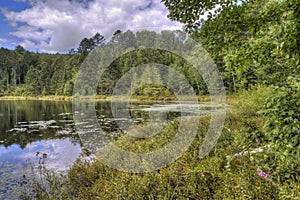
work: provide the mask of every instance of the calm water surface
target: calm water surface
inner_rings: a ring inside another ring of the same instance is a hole
[[[84,148],[76,131],[72,111],[72,102],[51,101],[20,100],[18,101],[0,101],[0,199],[17,199],[19,194],[18,190],[20,187],[18,183],[24,175],[34,171],[40,167],[43,167],[57,171],[64,172],[72,166],[76,159],[83,155]],[[151,105],[132,104],[125,112],[129,112],[131,117],[131,123],[137,124],[146,122],[150,120],[149,112],[159,113],[164,112],[165,120],[170,120],[182,115],[182,109],[175,104],[169,105],[161,105],[157,104]],[[120,121],[126,124],[128,119],[117,119],[113,117],[110,102],[98,102],[95,109],[98,122],[103,130],[112,137],[118,137]],[[194,105],[187,105],[183,112],[189,113],[193,116]],[[209,112],[206,107],[203,107],[203,111]]]

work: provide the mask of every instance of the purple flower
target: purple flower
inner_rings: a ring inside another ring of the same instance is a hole
[[[265,173],[265,178],[267,178],[271,175],[270,174]]]
[[[271,175],[267,173],[266,173],[261,170],[259,170],[258,173],[258,175],[262,177],[267,178]]]
[[[255,140],[258,144],[260,141],[258,137],[255,137]]]

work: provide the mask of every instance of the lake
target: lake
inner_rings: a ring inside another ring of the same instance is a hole
[[[20,186],[22,181],[28,174],[37,172],[39,169],[44,168],[64,173],[70,168],[77,158],[89,159],[89,155],[86,151],[76,129],[75,122],[73,118],[72,102],[54,101],[24,100],[17,100],[15,101],[0,101],[0,199],[13,199],[18,198]],[[176,104],[143,104],[139,103],[131,104],[123,111],[129,113],[130,119],[113,115],[111,106],[111,102],[97,102],[95,105],[95,113],[97,121],[104,132],[112,139],[117,139],[121,135],[120,127],[124,128],[130,121],[130,124],[141,124],[153,119],[153,116],[158,115],[161,122],[172,120],[177,117],[194,115],[195,108],[200,105],[185,105],[181,104],[181,107]],[[210,114],[209,106],[202,106],[202,114]],[[184,112],[182,112],[182,107],[185,107]]]

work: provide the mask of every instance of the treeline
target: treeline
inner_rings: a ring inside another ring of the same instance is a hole
[[[139,73],[134,74],[136,80],[128,80],[128,84],[138,84],[137,95],[148,95],[146,96],[160,95],[165,96],[172,95],[172,91],[160,88],[160,84],[175,86],[176,91],[183,91],[189,86],[186,84],[180,84],[176,82],[178,74],[164,70],[159,70],[149,63],[158,63],[166,66],[170,66],[184,75],[197,94],[207,94],[207,88],[203,81],[201,76],[196,70],[192,70],[190,64],[179,56],[169,51],[156,49],[146,48],[140,45],[141,41],[145,45],[151,46],[156,42],[159,47],[169,39],[168,45],[176,45],[176,42],[180,39],[175,31],[162,31],[160,34],[153,31],[142,31],[135,33],[129,30],[125,32],[116,31],[114,35],[110,41],[106,42],[103,36],[98,33],[94,36],[90,38],[84,38],[76,50],[71,49],[68,54],[39,54],[26,51],[23,47],[19,46],[14,50],[0,49],[1,54],[0,59],[4,62],[0,63],[1,75],[0,92],[4,94],[27,96],[30,95],[66,95],[68,96],[73,94],[73,87],[76,80],[76,76],[83,62],[90,52],[97,47],[113,45],[112,48],[124,45],[134,48],[128,50],[125,54],[112,62],[99,80],[97,90],[97,94],[102,95],[111,95],[115,85],[121,77],[133,67],[144,65],[144,69]],[[136,79],[145,80],[138,83]]]
[[[279,85],[285,82],[289,76],[296,76],[300,74],[299,59],[300,36],[299,17],[299,5],[298,1],[252,0],[228,7],[224,7],[222,13],[215,17],[211,17],[202,24],[195,21],[195,11],[183,2],[177,2],[175,7],[186,8],[183,13],[173,8],[169,1],[163,1],[170,10],[170,17],[186,24],[191,37],[200,42],[214,60],[223,78],[228,93],[235,93],[242,90],[247,90],[258,85]],[[70,50],[69,54],[39,54],[26,51],[21,46],[17,46],[15,50],[0,49],[0,93],[18,95],[71,95],[76,76],[81,64],[92,49],[112,43],[133,43],[138,46],[139,41],[152,43],[152,38],[156,38],[156,42],[164,42],[166,38],[174,38],[174,32],[166,31],[159,33],[148,31],[143,31],[135,33],[131,31],[122,32],[117,30],[109,42],[99,33],[90,38],[84,38],[77,49]],[[189,70],[188,64],[177,56],[168,52],[147,50],[143,47],[135,52],[123,56],[112,64],[100,82],[96,93],[106,95],[111,94],[112,87],[120,77],[132,67],[149,62],[156,62],[173,67],[183,73],[193,86],[200,86],[196,90],[196,94],[207,94],[207,89],[205,85],[199,76],[195,78],[195,71]],[[168,80],[176,80],[176,77],[165,77],[150,70],[145,70],[145,73],[156,74],[156,79],[161,79],[164,83]]]
[[[100,45],[104,38],[98,33],[90,39],[84,38],[76,51],[74,49],[70,50],[69,54],[47,54],[35,53],[27,51],[21,46],[19,44],[14,50],[10,50],[3,48],[0,49],[0,94],[5,95],[19,95],[23,96],[34,95],[72,95],[73,82],[72,82],[76,75],[81,64],[91,49]]]
[[[0,50],[0,58],[1,62],[0,67],[0,93],[7,95],[48,95],[52,94],[65,95],[69,95],[72,93],[68,89],[70,81],[75,75],[78,69],[79,64],[83,59],[81,55],[73,55],[75,56],[58,54],[53,55],[49,54],[40,54],[26,51],[22,46],[17,46],[15,50],[9,50],[2,48]]]

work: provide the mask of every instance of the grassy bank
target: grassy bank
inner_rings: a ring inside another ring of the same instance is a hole
[[[0,96],[0,101],[3,100],[44,100],[61,101],[71,101],[74,99],[70,96],[2,96],[1,98]]]
[[[61,101],[73,101],[74,96],[57,96],[53,95],[55,96],[4,96],[0,97],[0,101],[3,100],[40,100]],[[175,101],[178,99],[174,96],[151,96],[153,97],[139,95],[141,96],[134,96],[130,97],[130,101],[133,102],[147,102],[151,101],[164,102],[170,102]],[[127,101],[126,97],[118,96],[113,96],[115,97],[109,96],[104,96],[96,95],[98,96],[93,96],[81,97],[81,99],[85,100],[106,101],[116,100],[117,101]],[[197,96],[198,101],[201,102],[206,102],[210,101],[210,97],[207,95],[200,95],[202,96]],[[191,99],[188,97],[181,97],[184,99]]]
[[[108,167],[98,161],[90,162],[78,160],[65,177],[53,174],[48,174],[45,179],[49,180],[50,186],[34,183],[34,197],[38,199],[299,199],[300,184],[298,174],[293,178],[287,178],[284,182],[277,178],[280,172],[274,171],[266,165],[267,161],[272,158],[266,147],[274,145],[266,140],[263,132],[264,120],[257,112],[265,98],[272,92],[264,90],[246,93],[241,96],[228,99],[229,108],[222,134],[213,150],[204,158],[199,158],[199,151],[210,122],[210,117],[199,117],[198,134],[189,149],[175,162],[164,168],[148,173],[139,174],[122,172]],[[147,139],[134,139],[128,136],[123,137],[114,144],[129,151],[144,153],[158,149],[169,142],[178,131],[178,122],[171,122],[161,132]],[[23,198],[26,199],[26,193]]]

